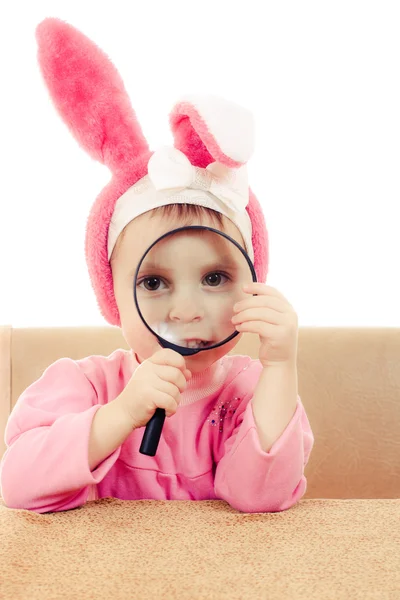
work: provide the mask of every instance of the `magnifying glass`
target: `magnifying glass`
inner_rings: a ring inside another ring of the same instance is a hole
[[[187,226],[176,229],[161,236],[147,249],[137,267],[134,280],[134,300],[140,317],[146,327],[155,336],[162,347],[171,349],[184,356],[188,356],[214,349],[232,340],[238,333],[231,321],[234,305],[249,296],[242,290],[245,284],[257,281],[255,270],[251,260],[244,249],[232,237],[214,228],[202,226]],[[157,408],[154,414],[147,424],[139,452],[149,456],[155,456],[166,416],[164,409]]]

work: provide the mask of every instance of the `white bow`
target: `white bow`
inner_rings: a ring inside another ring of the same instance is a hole
[[[229,168],[222,164],[217,162],[212,163],[205,169],[193,166],[185,154],[173,147],[165,146],[155,151],[148,163],[148,174],[154,186],[157,191],[179,192],[186,188],[197,189],[209,192],[218,198],[231,209],[240,212],[244,212],[249,200],[249,192],[247,170],[245,165],[236,169]]]

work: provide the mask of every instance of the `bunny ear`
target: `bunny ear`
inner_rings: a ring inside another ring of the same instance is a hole
[[[187,156],[193,165],[204,168],[212,162],[217,161],[231,168],[237,168],[246,163],[252,155],[254,148],[254,122],[252,113],[243,107],[219,97],[210,95],[189,95],[182,98],[173,108],[170,114],[170,124],[175,140],[175,146]]]
[[[142,155],[149,156],[149,149],[140,127],[119,73],[105,53],[89,39],[74,27],[57,18],[46,18],[36,27],[36,37],[38,45],[38,60],[43,77],[55,107],[75,138],[91,157],[109,167],[112,172],[125,170]]]

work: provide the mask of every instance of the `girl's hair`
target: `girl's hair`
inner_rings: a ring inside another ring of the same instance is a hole
[[[162,217],[171,217],[176,219],[181,222],[190,221],[191,218],[197,219],[201,221],[204,216],[209,216],[212,221],[222,229],[224,228],[223,215],[218,212],[203,206],[188,204],[182,204],[178,203],[161,206],[150,210],[150,218],[153,218],[157,213]],[[115,260],[121,243],[125,235],[127,226],[124,227],[118,238],[113,251],[110,262]]]
[[[223,215],[215,210],[204,207],[204,206],[188,204],[182,204],[178,203],[176,204],[171,204],[158,207],[152,210],[150,217],[152,218],[155,214],[159,214],[163,217],[174,217],[178,220],[190,220],[192,217],[201,220],[203,216],[207,215],[219,225],[223,228]]]

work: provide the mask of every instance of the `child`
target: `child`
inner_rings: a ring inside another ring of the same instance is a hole
[[[88,219],[86,235],[86,262],[100,309],[108,324],[120,327],[132,352],[118,349],[109,356],[92,356],[76,361],[64,357],[47,368],[40,379],[29,386],[19,398],[8,421],[5,438],[7,449],[1,464],[1,493],[7,506],[42,513],[76,508],[89,500],[111,496],[123,499],[189,500],[222,499],[241,512],[274,512],[290,508],[306,493],[304,470],[315,439],[297,391],[297,317],[291,305],[276,289],[258,282],[246,288],[247,299],[236,305],[232,323],[240,334],[225,345],[187,357],[161,347],[139,318],[132,294],[133,278],[139,260],[149,245],[164,233],[185,225],[209,225],[235,238],[252,258],[259,282],[266,281],[268,261],[267,233],[260,205],[246,183],[246,165],[253,148],[252,116],[241,107],[214,97],[191,96],[176,105],[169,117],[176,147],[150,152],[118,73],[103,52],[76,29],[57,19],[45,19],[37,28],[40,66],[54,103],[78,142],[94,157],[111,168],[113,178],[97,198]],[[158,407],[165,409],[167,416],[155,458],[139,453],[144,427]],[[257,333],[260,340],[259,359],[228,354],[244,332]],[[197,316],[186,313],[188,322]]]

